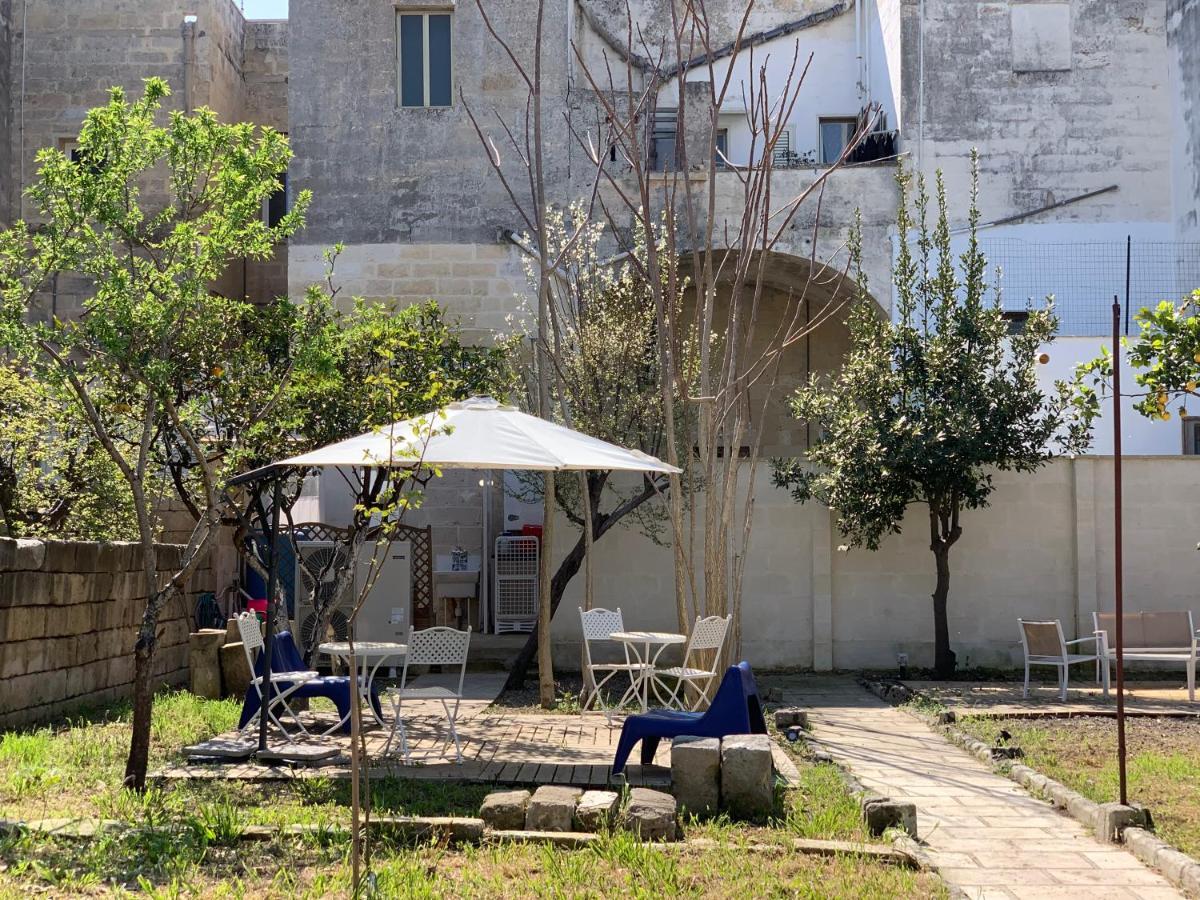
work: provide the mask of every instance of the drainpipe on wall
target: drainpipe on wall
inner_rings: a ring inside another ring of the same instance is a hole
[[[190,115],[193,110],[193,74],[195,63],[195,34],[197,15],[185,15],[181,29],[183,42],[183,101],[184,113]]]

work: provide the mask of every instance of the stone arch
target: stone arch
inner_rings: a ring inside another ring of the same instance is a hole
[[[780,329],[796,330],[807,324],[815,327],[808,334],[795,341],[780,353],[778,375],[773,390],[767,377],[750,390],[753,428],[763,429],[759,457],[792,456],[803,453],[811,441],[810,427],[795,420],[786,406],[787,397],[811,376],[837,372],[850,344],[845,322],[849,302],[857,297],[858,288],[853,278],[822,263],[784,252],[768,251],[751,259],[740,300],[748,315],[752,306],[754,274],[762,256],[763,288],[757,310],[756,338],[752,340],[750,358],[757,358],[770,347]],[[727,323],[737,251],[730,250],[718,255],[713,264],[719,269],[717,323]],[[682,261],[685,272],[691,267],[691,258]],[[685,312],[692,299],[685,298]],[[742,447],[752,445],[748,438]]]

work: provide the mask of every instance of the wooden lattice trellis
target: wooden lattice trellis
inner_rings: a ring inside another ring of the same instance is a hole
[[[432,530],[429,526],[423,527],[401,524],[395,527],[393,541],[410,541],[411,561],[412,620],[414,627],[426,627],[433,624],[433,598],[434,592],[433,573]],[[348,539],[350,529],[319,522],[295,523],[291,530],[299,541],[329,541],[344,546]],[[375,539],[377,531],[367,533],[367,541]]]

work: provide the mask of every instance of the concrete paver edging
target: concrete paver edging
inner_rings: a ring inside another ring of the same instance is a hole
[[[953,726],[954,717],[928,715],[906,708],[906,713],[922,720],[997,773],[1014,781],[1033,795],[1049,802],[1095,832],[1098,839],[1123,844],[1142,862],[1157,871],[1177,887],[1191,895],[1200,896],[1200,862],[1157,837],[1147,826],[1152,827],[1152,813],[1144,808],[1111,803],[1098,804],[1066,786],[1026,765],[995,757],[992,747]],[[863,679],[859,681],[867,690],[890,703],[899,695],[883,683]],[[908,700],[920,696],[906,688]]]

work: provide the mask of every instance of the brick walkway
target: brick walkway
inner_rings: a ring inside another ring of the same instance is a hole
[[[1099,898],[1142,898],[1146,900],[1183,897],[1172,885],[1119,846],[1098,842],[1079,823],[1031,796],[1016,784],[994,773],[910,715],[893,708],[866,692],[848,678],[798,677],[769,683],[783,683],[785,701],[812,707],[813,732],[820,745],[873,792],[917,803],[919,833],[944,879],[973,898]]]

